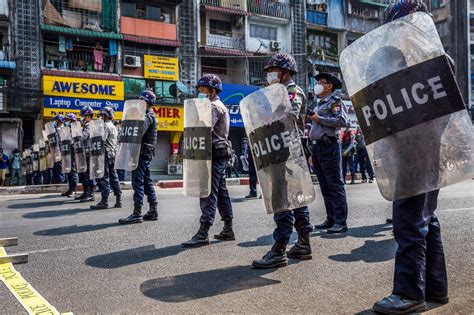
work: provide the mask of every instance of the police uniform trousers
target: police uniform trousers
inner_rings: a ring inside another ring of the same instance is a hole
[[[67,174],[68,182],[69,189],[68,190],[72,192],[75,192],[77,188],[78,179],[77,167],[74,155],[72,153],[71,158],[71,171]]]
[[[90,177],[90,156],[88,155],[86,155],[86,159],[87,169],[85,172],[79,174],[79,179],[83,187],[83,191],[85,192],[88,189],[92,191],[93,193],[94,186],[94,182]]]
[[[52,182],[52,169],[50,168],[42,172],[43,179],[43,183],[46,184],[51,184]]]
[[[313,229],[309,219],[309,210],[307,206],[288,211],[286,211],[274,214],[274,220],[277,226],[273,233],[273,237],[276,242],[287,244],[289,243],[294,226],[297,232],[311,232]]]
[[[348,210],[344,183],[342,179],[341,164],[341,149],[339,141],[334,137],[328,137],[329,141],[328,144],[321,140],[319,140],[314,144],[312,149],[313,153],[313,166],[318,179],[319,184],[324,201],[328,220],[335,224],[346,225]]]
[[[104,161],[104,174],[102,178],[98,180],[98,185],[101,192],[101,196],[103,200],[107,200],[109,196],[110,191],[111,187],[115,196],[119,196],[122,194],[118,177],[117,173],[115,169],[115,158],[108,158],[106,154]]]
[[[342,174],[344,182],[347,174],[347,168],[349,168],[349,171],[352,179],[353,178],[355,177],[355,168],[354,157],[352,154],[345,157],[342,157]]]
[[[249,179],[249,184],[250,194],[253,196],[257,196],[257,173],[255,165],[252,154],[251,153],[248,155]]]
[[[398,244],[395,259],[395,269],[393,294],[401,295],[411,300],[424,300],[426,296],[434,296],[443,297],[447,296],[448,288],[446,267],[439,222],[434,212],[437,207],[437,200],[439,189],[431,192],[393,202],[393,228],[395,240]]]
[[[226,186],[226,175],[227,157],[221,158],[213,157],[212,161],[211,184],[211,191],[209,196],[205,198],[200,198],[200,203],[201,213],[200,223],[206,223],[212,225],[214,221],[216,210],[217,209],[223,221],[231,221],[233,218],[233,212],[228,190]]]
[[[55,162],[53,168],[53,178],[52,180],[53,184],[59,184],[64,183],[65,179],[64,175],[62,173],[62,164],[60,160],[59,162]]]
[[[360,168],[360,172],[363,180],[367,179],[366,174],[366,170],[370,178],[374,178],[374,173],[373,168],[370,161],[367,150],[366,148],[363,148],[358,151],[357,152],[357,160]]]
[[[157,202],[157,200],[151,177],[150,170],[150,166],[151,158],[140,156],[137,168],[132,171],[132,187],[134,191],[133,199],[135,207],[141,207],[143,204],[144,195],[146,195],[149,204],[153,204]]]

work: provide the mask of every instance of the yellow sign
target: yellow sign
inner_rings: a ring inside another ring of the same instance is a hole
[[[80,115],[80,110],[76,110],[64,108],[59,108],[55,109],[51,108],[43,108],[43,118],[53,118],[58,114],[60,114],[64,116],[69,113],[74,113],[78,118]],[[118,112],[118,111],[114,113],[114,120],[121,120],[123,112]],[[94,118],[99,118],[99,110],[94,110]]]
[[[157,131],[184,131],[184,108],[176,106],[156,106],[152,108],[157,118],[158,122]]]
[[[66,77],[47,76],[43,76],[43,91],[44,95],[91,99],[112,100],[124,100],[124,85],[123,81],[114,81],[102,80],[86,79]]]
[[[178,58],[162,57],[160,56],[144,55],[144,77],[152,79],[172,81],[179,81],[179,73]]]

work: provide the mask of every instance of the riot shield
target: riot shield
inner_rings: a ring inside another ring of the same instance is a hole
[[[83,173],[87,171],[87,163],[84,145],[83,140],[82,127],[80,122],[72,122],[71,125],[72,143],[74,151],[76,167],[78,173]]]
[[[46,171],[47,167],[47,160],[46,162],[47,157],[46,148],[46,144],[43,138],[41,138],[38,140],[39,152],[39,171],[44,172],[42,171]]]
[[[51,153],[53,164],[57,162],[61,161],[60,141],[58,134],[54,125],[53,122],[50,122],[45,124],[45,129],[47,133],[48,141],[51,151]]]
[[[90,137],[91,141],[90,162],[90,176],[92,180],[102,178],[104,175],[104,156],[105,152],[104,143],[104,121],[101,119],[90,121]]]
[[[140,155],[142,137],[144,132],[143,128],[146,111],[146,103],[142,100],[129,100],[125,102],[121,128],[118,137],[118,148],[115,163],[115,169],[121,169],[131,171],[137,168]]]
[[[26,156],[25,160],[26,166],[26,173],[27,175],[31,175],[33,173],[32,158],[32,151],[30,149],[26,149],[25,152],[25,156]]]
[[[54,163],[50,147],[48,134],[46,130],[43,130],[43,137],[45,145],[46,163],[46,169],[51,169],[54,167]]]
[[[425,13],[417,12],[380,27],[357,40],[341,53],[340,64],[348,91],[352,98],[358,120],[365,137],[370,158],[373,162],[379,190],[385,199],[392,201],[428,192],[471,178],[474,174],[472,124],[455,80],[454,75],[431,17]]]
[[[183,191],[184,195],[196,197],[208,197],[211,191],[212,149],[212,107],[209,99],[187,99],[184,104],[184,133],[183,142],[184,146],[183,153]]]
[[[40,154],[39,149],[40,151],[39,144],[35,144],[33,145],[32,160],[32,168],[33,172],[38,172],[40,169]]]
[[[62,173],[65,174],[70,173],[72,169],[71,156],[71,132],[70,127],[62,126],[64,127],[59,128],[58,131],[60,139],[60,147],[62,164]]]
[[[274,84],[257,91],[244,98],[240,103],[241,112],[260,184],[267,213],[276,213],[290,210],[310,204],[315,198],[315,192],[297,128],[296,123],[288,97],[287,89],[282,84]]]
[[[22,163],[21,174],[23,177],[27,175],[27,167],[28,169],[27,163],[27,159],[26,150],[24,150],[22,154]]]

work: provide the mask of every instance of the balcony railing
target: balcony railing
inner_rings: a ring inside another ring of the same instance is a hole
[[[201,69],[202,75],[209,74],[215,74],[219,76],[224,83],[242,84],[246,84],[246,69],[231,69],[227,68],[217,67],[202,65]]]
[[[306,14],[306,18],[308,23],[320,25],[327,25],[327,22],[328,16],[327,12],[323,12],[317,11],[308,10]]]
[[[265,15],[282,18],[289,19],[290,17],[290,8],[288,3],[281,3],[273,2],[266,0],[247,0],[247,7],[248,11],[257,14]]]
[[[66,55],[60,56],[47,55],[46,59],[45,68],[54,69],[76,71],[98,72],[107,73],[117,73],[117,64],[116,57],[112,57],[103,51],[101,58],[97,53],[95,58],[93,51],[69,51]],[[96,59],[97,57],[101,59]]]
[[[233,33],[221,33],[223,35],[213,34],[208,30],[206,34],[206,45],[210,46],[228,48],[241,50],[245,50],[245,38],[244,34],[232,32]]]
[[[245,0],[200,0],[201,5],[208,5],[212,6],[221,7],[239,10],[245,10]]]

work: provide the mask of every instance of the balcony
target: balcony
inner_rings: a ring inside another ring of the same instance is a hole
[[[246,7],[245,0],[200,0],[201,5],[205,5],[219,7],[232,9],[245,11]]]
[[[241,50],[245,50],[245,38],[244,34],[232,32],[230,33],[212,34],[209,30],[206,33],[206,38],[205,42],[207,46],[219,47],[226,48]]]
[[[280,3],[272,2],[268,0],[247,0],[247,8],[249,12],[256,14],[264,15],[281,18],[290,19],[290,7],[288,3]]]
[[[202,75],[209,74],[215,74],[219,76],[224,83],[242,84],[246,84],[246,70],[237,68],[233,69],[218,67],[202,65],[201,69]]]
[[[171,40],[176,41],[177,37],[176,24],[167,23],[159,22],[148,20],[138,19],[127,17],[121,16],[121,33],[131,35],[148,37],[162,39]]]
[[[46,58],[45,69],[51,69],[73,71],[77,71],[101,73],[117,73],[116,61],[116,57],[111,57],[106,53],[102,53],[100,60],[96,59],[92,50],[79,50],[69,51],[64,54],[59,54],[52,52],[50,46],[46,46],[45,51]],[[101,55],[97,53],[97,58]]]
[[[307,23],[319,25],[327,26],[328,18],[328,13],[319,11],[308,10],[306,14],[306,17]]]
[[[347,22],[346,28],[351,31],[354,32],[358,33],[362,33],[364,34],[369,32],[382,25],[382,20],[380,19],[367,19],[362,17],[352,16],[348,16],[346,19],[346,24]]]

